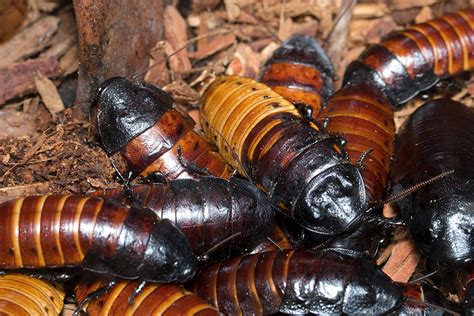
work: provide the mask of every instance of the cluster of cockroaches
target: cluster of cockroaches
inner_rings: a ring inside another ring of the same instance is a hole
[[[190,315],[304,313],[366,314],[458,312],[458,306],[445,299],[437,289],[426,284],[396,284],[378,268],[370,257],[383,223],[392,222],[380,214],[377,201],[383,200],[391,168],[393,185],[392,196],[402,195],[396,202],[415,242],[423,253],[444,269],[470,264],[463,273],[465,313],[473,311],[474,167],[469,167],[474,154],[474,111],[449,99],[431,101],[416,111],[402,128],[392,166],[395,132],[392,112],[401,104],[442,79],[474,68],[474,9],[466,9],[389,35],[380,44],[370,46],[346,71],[343,88],[332,97],[332,67],[317,43],[308,37],[294,36],[282,45],[265,65],[259,81],[234,76],[218,78],[206,91],[200,105],[202,125],[212,144],[193,128],[191,119],[176,109],[171,98],[161,89],[145,83],[123,78],[112,78],[105,82],[97,93],[98,129],[103,146],[119,172],[131,178],[142,176],[152,183],[96,192],[88,196],[33,196],[16,199],[0,205],[1,217],[0,267],[4,270],[34,269],[39,271],[75,267],[105,275],[108,280],[83,279],[76,288],[76,298],[90,315],[145,314]],[[58,312],[50,305],[59,299],[51,294],[41,306],[49,311]],[[21,310],[17,298],[9,299],[9,310]],[[279,247],[264,244],[276,223],[272,237]],[[180,286],[162,283],[186,283],[195,277],[186,290]],[[252,182],[238,178],[233,169]]]

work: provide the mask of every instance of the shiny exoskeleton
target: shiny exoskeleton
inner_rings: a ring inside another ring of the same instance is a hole
[[[50,316],[59,315],[63,309],[65,292],[58,284],[54,285],[45,281],[35,278],[19,274],[10,274],[0,275],[0,314],[5,315],[9,315],[28,316],[26,315]]]
[[[344,87],[333,96],[326,107],[321,111],[320,118],[328,119],[327,128],[330,132],[342,136],[346,141],[344,146],[349,156],[354,163],[368,150],[372,150],[362,162],[364,166],[362,173],[366,189],[368,204],[380,201],[384,198],[393,153],[395,129],[391,104],[379,90],[366,84],[362,83]]]
[[[319,126],[303,118],[292,104],[265,85],[252,80],[235,76],[224,77],[218,78],[206,91],[200,105],[202,124],[205,131],[215,142],[224,158],[243,174],[247,175],[255,181],[257,186],[266,193],[274,204],[305,227],[318,234],[332,236],[354,229],[360,224],[365,207],[365,190],[361,175],[357,167],[351,164],[347,155],[341,146],[339,138],[329,134]]]
[[[312,111],[313,118],[316,118],[321,109],[327,102],[334,92],[334,80],[335,74],[331,61],[319,44],[311,37],[305,35],[295,34],[287,40],[277,49],[266,63],[260,74],[260,81],[269,86],[275,91],[289,101],[299,106],[309,106]]]
[[[132,176],[146,176],[156,174],[162,175],[169,179],[182,178],[191,178],[205,174],[229,179],[232,173],[232,169],[216,151],[214,146],[202,135],[193,130],[194,123],[190,117],[173,107],[173,100],[166,92],[150,84],[119,77],[114,77],[103,83],[97,94],[95,102],[98,108],[97,122],[102,143],[104,148],[109,155],[120,172],[126,176],[130,171]]]
[[[202,268],[196,276],[194,290],[197,295],[206,299],[226,315],[260,315],[280,312],[293,314],[297,313],[334,314],[383,314],[397,309],[402,301],[402,290],[372,262],[366,259],[350,257],[333,252],[317,252],[305,250],[287,250],[283,251],[274,251],[234,258]]]
[[[85,309],[90,316],[99,315],[156,315],[173,316],[177,315],[218,316],[219,312],[205,301],[192,293],[175,284],[146,284],[134,298],[131,304],[129,299],[139,285],[139,282],[127,281],[120,281],[111,289],[86,304]],[[84,279],[76,286],[75,291],[76,298],[78,302],[82,301],[88,294],[98,290],[108,283],[100,280],[88,280]]]
[[[362,53],[360,57],[349,65],[344,75],[344,84],[367,83],[383,91],[394,106],[406,102],[421,91],[429,88],[436,84],[439,80],[474,68],[474,9],[467,9],[445,15],[439,18],[423,23],[414,25],[403,30],[391,33],[379,44],[372,45]]]
[[[152,211],[133,207],[129,208],[94,197],[67,195],[44,195],[19,198],[0,204],[0,229],[2,237],[0,241],[0,270],[17,269],[36,269],[75,266],[81,265],[84,269],[95,272],[112,274],[119,277],[129,279],[140,279],[152,282],[185,282],[193,276],[196,262],[191,247],[182,232],[169,220],[162,220]]]
[[[173,221],[183,232],[189,241],[196,255],[201,255],[228,238],[232,238],[218,246],[211,254],[212,258],[225,258],[246,253],[252,249],[267,236],[269,235],[274,224],[274,211],[266,198],[257,188],[248,182],[237,178],[232,178],[228,181],[214,177],[201,177],[199,181],[190,179],[181,179],[170,181],[165,184],[139,185],[133,186],[128,189],[116,189],[96,192],[93,194],[121,201],[130,197],[141,207],[152,210],[161,218]]]
[[[453,170],[453,174],[446,176],[427,186],[423,187],[407,197],[398,201],[402,216],[409,228],[414,242],[427,257],[443,266],[458,265],[472,260],[474,256],[474,166],[474,110],[451,100],[441,99],[426,103],[414,112],[403,126],[399,134],[392,171],[392,178],[395,185],[393,190],[395,194],[432,177]]]

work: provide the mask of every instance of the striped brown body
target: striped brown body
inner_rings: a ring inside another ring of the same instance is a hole
[[[359,314],[382,314],[393,310],[401,304],[401,290],[373,263],[365,259],[346,256],[332,252],[321,253],[304,250],[287,250],[283,251],[274,251],[234,258],[202,268],[197,274],[194,291],[197,295],[206,299],[226,315],[260,315],[281,312],[293,314],[297,313],[336,314],[346,313]]]
[[[185,282],[193,275],[195,262],[190,246],[181,232],[169,221],[160,219],[150,210],[126,207],[105,201],[100,198],[69,195],[46,195],[42,196],[29,196],[13,200],[0,204],[0,230],[2,238],[0,242],[0,270],[25,268],[36,269],[83,265],[84,269],[104,273],[110,273],[124,278],[149,280],[153,282]],[[176,262],[181,262],[176,267]]]
[[[368,203],[376,202],[382,200],[384,196],[394,148],[395,127],[393,117],[393,111],[389,102],[382,93],[372,87],[364,84],[346,86],[336,93],[330,100],[327,106],[320,114],[321,119],[328,119],[327,127],[329,131],[343,137],[346,141],[344,146],[352,162],[357,162],[361,155],[370,149],[373,151],[363,160],[364,167],[361,172],[365,183]]]
[[[7,315],[25,316],[34,315],[49,315],[51,316],[60,314],[63,308],[65,294],[62,288],[57,284],[53,285],[45,281],[19,274],[7,274],[0,276],[0,315]]]
[[[211,143],[201,134],[193,130],[194,123],[189,116],[175,109],[171,97],[161,89],[145,83],[133,81],[125,78],[116,77],[106,81],[99,90],[96,99],[98,107],[98,123],[99,131],[104,148],[110,156],[121,173],[125,175],[131,172],[133,176],[145,176],[153,174],[164,175],[167,179],[186,178],[193,178],[202,173],[228,179],[232,173],[232,169],[219,154]]]
[[[273,203],[304,226],[317,233],[328,236],[336,235],[356,227],[360,222],[365,204],[365,190],[359,170],[349,162],[349,158],[340,144],[340,138],[329,134],[323,129],[310,121],[304,120],[293,105],[268,87],[253,80],[234,76],[218,78],[205,92],[200,107],[204,130],[216,143],[222,155],[236,168],[253,179],[259,188],[267,194]]]
[[[173,221],[183,232],[189,241],[196,255],[201,255],[206,253],[212,248],[228,238],[232,238],[212,251],[210,257],[214,259],[218,258],[222,259],[247,253],[252,249],[262,240],[269,235],[274,224],[274,211],[268,201],[258,189],[247,181],[232,177],[229,181],[213,177],[202,177],[198,180],[182,179],[169,181],[165,184],[141,185],[133,186],[128,189],[116,189],[103,192],[99,191],[93,194],[121,201],[130,198],[141,207],[152,210],[161,218]]]
[[[303,35],[295,34],[287,40],[277,49],[266,63],[260,74],[260,81],[269,86],[275,91],[289,101],[295,104],[309,106],[312,110],[313,117],[316,118],[320,110],[327,102],[334,92],[334,86],[333,81],[335,76],[331,61],[319,44],[311,37]]]
[[[387,96],[394,106],[406,102],[419,92],[427,89],[434,85],[439,79],[445,78],[474,68],[474,9],[467,9],[445,15],[439,18],[409,27],[405,30],[389,34],[380,44],[372,45],[362,53],[360,57],[349,65],[345,73],[344,84],[363,83],[368,83],[382,90]]]
[[[92,316],[99,315],[154,315],[173,316],[178,315],[216,316],[220,315],[218,311],[202,299],[190,292],[175,284],[152,284],[148,283],[133,300],[133,304],[130,304],[129,299],[133,292],[138,286],[139,282],[121,281],[106,293],[93,300],[86,305],[85,309],[88,315]],[[76,286],[75,291],[76,298],[78,302],[82,301],[88,294],[97,290],[108,284],[100,280],[94,281],[90,281],[84,280]]]

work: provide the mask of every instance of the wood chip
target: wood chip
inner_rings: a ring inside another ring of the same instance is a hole
[[[189,71],[192,67],[188,55],[187,49],[183,49],[187,44],[187,29],[186,22],[175,7],[170,5],[166,7],[163,18],[164,20],[164,32],[166,42],[170,45],[167,51],[168,56],[180,49],[182,50],[178,52],[170,58],[169,62],[172,69],[175,73],[184,73]]]
[[[148,70],[145,76],[144,81],[159,87],[163,86],[170,82],[170,74],[166,62],[166,54],[165,50],[166,44],[164,41],[159,41],[150,51],[150,56]]]
[[[201,48],[197,52],[189,54],[191,58],[196,59],[203,59],[210,56],[223,49],[235,43],[236,37],[232,34],[221,34],[223,35],[218,35],[214,37],[208,42],[203,46],[201,44]]]
[[[385,15],[390,11],[385,3],[360,3],[356,5],[354,9],[353,14],[354,19],[369,19],[374,18],[381,17]]]
[[[35,83],[37,90],[40,95],[42,100],[46,107],[49,111],[53,115],[61,111],[65,108],[57,89],[54,83],[40,72],[35,76]]]
[[[30,136],[34,134],[36,127],[34,117],[18,111],[9,109],[10,110],[0,110],[0,126],[3,126],[0,130],[0,139],[4,139],[8,137],[15,137]]]
[[[260,68],[261,60],[259,54],[255,52],[251,49],[249,45],[242,43],[240,43],[237,48],[235,54],[234,52],[234,57],[227,67],[225,74],[228,75],[237,75],[250,78],[256,78]]]
[[[412,8],[427,6],[433,5],[438,1],[436,0],[419,0],[415,1],[411,0],[392,0],[391,3],[392,8],[396,10],[404,10]]]
[[[282,19],[279,27],[278,34],[278,38],[282,41],[284,41],[293,34],[293,20],[290,18],[285,18],[287,19]]]
[[[45,16],[33,24],[23,30],[7,42],[1,45],[0,46],[0,67],[3,67],[32,55],[41,51],[49,44],[52,37],[58,28],[60,19],[53,16]]]
[[[68,51],[62,56],[59,62],[59,65],[62,71],[64,77],[75,72],[78,70],[79,63],[78,52],[78,47],[79,46],[75,45],[71,47],[70,47]]]
[[[55,56],[59,57],[65,54],[71,47],[77,43],[77,33],[75,20],[73,11],[71,6],[65,10],[61,10],[58,15],[61,21],[57,32],[51,40],[50,47],[46,50],[40,55],[41,57],[46,56]]]
[[[49,182],[44,182],[40,183],[36,183],[9,187],[0,188],[0,203],[6,202],[6,201],[24,196],[31,195],[45,194],[49,193]]]
[[[22,96],[35,90],[34,78],[37,72],[39,71],[49,78],[61,76],[62,72],[55,57],[50,57],[48,58],[41,58],[12,64],[4,68],[0,68],[0,105],[12,98]]]
[[[396,242],[392,250],[392,254],[384,266],[383,271],[393,280],[397,282],[408,282],[408,281],[415,270],[421,257],[421,256],[412,242],[407,231],[405,231]]]
[[[431,8],[427,6],[426,6],[422,8],[415,18],[415,23],[423,23],[434,18],[433,13]]]
[[[228,17],[229,21],[234,21],[240,14],[240,7],[238,6],[238,2],[234,0],[224,0],[224,3],[225,7]]]

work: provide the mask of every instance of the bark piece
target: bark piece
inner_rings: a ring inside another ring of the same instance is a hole
[[[0,1],[0,42],[5,41],[12,37],[21,27],[25,19],[27,11],[27,0],[9,0],[5,1]]]
[[[73,0],[79,39],[79,56],[80,64],[79,68],[78,89],[75,103],[77,108],[75,115],[85,117],[92,99],[98,87],[105,79],[115,76],[132,76],[144,70],[148,64],[148,52],[161,39],[162,31],[162,15],[164,8],[164,1],[158,0]]]
[[[24,29],[18,33],[6,43],[0,45],[0,67],[3,67],[37,53],[43,50],[50,42],[50,40],[58,28],[60,19],[53,16],[46,16]]]
[[[55,57],[50,57],[48,58],[42,58],[16,63],[0,69],[0,105],[12,98],[22,96],[35,90],[34,78],[37,72],[39,71],[49,78],[60,76],[62,72]]]
[[[30,195],[34,195],[45,194],[49,192],[49,182],[43,182],[41,183],[35,183],[31,184],[0,188],[0,203],[6,202],[6,201],[24,196]]]
[[[407,230],[404,233],[400,235],[398,240],[396,240],[390,257],[384,266],[383,271],[392,278],[395,282],[408,282],[408,281],[415,270],[421,257],[419,253],[409,237]]]
[[[165,39],[168,43],[170,47],[167,53],[169,55],[176,53],[169,60],[171,68],[175,73],[181,73],[188,72],[192,67],[188,55],[187,49],[181,49],[187,45],[187,26],[185,21],[176,8],[172,6],[167,6],[164,15]]]
[[[19,111],[9,109],[7,110],[0,110],[0,126],[3,126],[0,130],[0,139],[4,139],[8,137],[15,137],[30,136],[34,134],[36,127],[34,120],[31,116]]]

